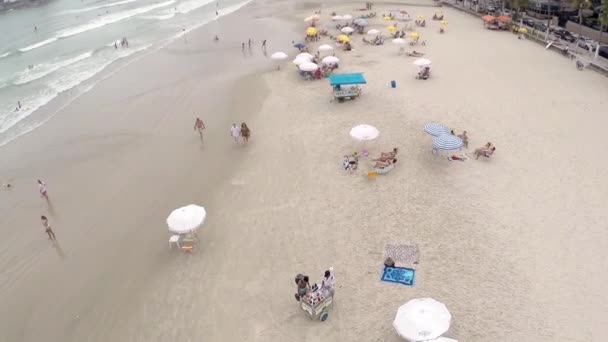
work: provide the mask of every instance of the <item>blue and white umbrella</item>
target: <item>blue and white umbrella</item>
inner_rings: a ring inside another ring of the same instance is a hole
[[[440,123],[434,122],[433,122],[426,124],[424,127],[424,131],[429,134],[436,137],[447,134],[452,134],[449,132],[451,132],[449,128]]]
[[[460,150],[463,146],[463,141],[458,137],[454,135],[450,134],[447,134],[436,137],[433,141],[433,150],[450,151]]]

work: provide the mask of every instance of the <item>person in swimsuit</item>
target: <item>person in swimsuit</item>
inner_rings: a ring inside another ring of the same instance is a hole
[[[39,190],[41,197],[45,198],[48,202],[49,199],[46,184],[40,180],[36,181],[38,182]]]
[[[308,276],[303,276],[299,281],[297,287],[297,297],[301,300],[307,296],[310,291],[310,287],[309,280]]]
[[[241,127],[240,132],[244,142],[247,143],[249,138],[251,134],[251,130],[248,128],[247,124],[243,122],[241,125]]]
[[[199,132],[201,140],[203,139],[203,130],[206,128],[203,122],[200,118],[197,117],[195,121],[194,130]]]
[[[377,161],[375,165],[374,164],[374,168],[384,168],[394,164],[397,162],[397,159],[393,158],[392,160],[382,161]]]
[[[42,224],[45,229],[46,234],[47,233],[49,240],[56,240],[56,237],[48,222],[48,219],[45,217],[47,216],[42,215],[41,218]]]
[[[390,152],[381,152],[381,154],[380,158],[376,159],[371,160],[373,161],[385,161],[390,160],[395,158],[398,152],[398,148],[396,147]]]

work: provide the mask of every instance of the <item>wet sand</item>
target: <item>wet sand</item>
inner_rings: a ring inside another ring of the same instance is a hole
[[[486,31],[478,21],[463,13],[444,8],[449,32],[440,36],[436,21],[418,31],[428,46],[414,48],[433,61],[432,78],[426,82],[413,79],[417,69],[389,41],[382,47],[363,46],[356,35],[353,52],[339,52],[341,72],[363,71],[368,82],[358,100],[332,104],[327,80],[308,82],[299,79],[290,61],[278,72],[257,52],[243,60],[238,39],[231,40],[230,57],[216,55],[205,31],[190,35],[192,47],[175,46],[145,58],[100,85],[41,128],[0,150],[2,178],[15,178],[13,191],[0,193],[1,229],[0,338],[9,341],[171,341],[399,341],[391,326],[397,307],[411,298],[430,296],[447,304],[454,318],[448,336],[464,341],[602,341],[608,308],[605,290],[608,240],[603,224],[607,219],[608,184],[605,178],[608,166],[599,153],[608,147],[604,137],[607,79],[594,73],[577,71],[570,61],[510,34]],[[304,32],[303,19],[315,9],[315,4],[292,7],[282,3],[252,6],[227,18],[265,37],[280,24],[284,30],[269,42],[281,41],[282,46],[270,45],[268,53],[283,49],[293,57],[291,29]],[[366,147],[374,154],[399,146],[399,162],[391,173],[371,181],[363,175],[371,164],[364,158],[357,174],[346,175],[340,170],[342,156],[360,148],[348,135],[350,128],[364,122],[380,129],[380,138]],[[293,299],[293,275],[306,272],[316,282],[328,266],[334,266],[338,286],[335,305],[327,322],[309,321]],[[427,121],[439,121],[469,133],[471,150],[491,140],[498,150],[491,160],[452,162],[430,153],[431,139],[421,131]],[[164,219],[173,208],[190,203],[204,204],[209,214],[195,255],[169,254]],[[414,288],[379,282],[383,251],[386,243],[418,243],[421,252]],[[36,192],[35,178],[47,180],[54,213],[50,217],[59,245],[48,242],[38,219],[45,209]],[[229,136],[230,123],[245,121],[253,131],[248,146],[235,146]],[[192,130],[194,118],[200,114],[208,127],[203,145]],[[356,15],[351,4],[342,7],[322,6],[324,21],[331,11]],[[434,7],[404,7],[414,15],[433,16]],[[377,18],[371,25],[384,31],[386,23]],[[379,14],[397,5],[375,7]],[[259,67],[266,74],[246,73]]]

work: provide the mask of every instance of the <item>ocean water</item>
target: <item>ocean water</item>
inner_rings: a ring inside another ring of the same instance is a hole
[[[132,59],[164,46],[194,29],[206,25],[212,30],[218,30],[222,17],[236,11],[254,0],[56,0],[44,6],[14,10],[0,14],[0,32],[4,32],[0,40],[0,146],[5,144],[43,124],[55,113],[42,110],[63,94],[62,99],[66,104],[93,88],[96,82],[102,78],[112,64],[127,63]],[[123,36],[129,40],[129,48],[120,48],[120,40]],[[118,41],[118,49],[113,45]]]

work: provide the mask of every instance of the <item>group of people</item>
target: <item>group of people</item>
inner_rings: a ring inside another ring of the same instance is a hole
[[[240,127],[233,123],[230,130],[230,133],[234,140],[237,145],[239,142],[241,138],[244,143],[247,143],[250,137],[251,133],[251,132],[247,125],[243,122]]]
[[[236,143],[239,143],[240,138],[245,143],[247,143],[251,135],[251,131],[245,122],[241,123],[240,127],[233,123],[230,129],[230,133]],[[198,132],[202,141],[203,138],[203,132],[206,128],[205,124],[201,119],[197,117],[194,126],[194,130]]]
[[[358,166],[359,156],[357,152],[355,152],[351,155],[344,155],[343,164],[343,168],[345,172],[352,172],[356,170],[357,170]]]
[[[55,234],[50,225],[48,219],[45,215],[41,215],[41,222],[45,230],[45,234],[46,232],[49,240],[56,240],[56,238]],[[39,179],[37,182],[39,190],[40,195],[47,203],[48,204],[50,200],[48,194],[47,184]]]
[[[373,165],[375,169],[383,169],[390,166],[395,164],[397,161],[396,157],[398,152],[398,148],[396,146],[392,151],[388,152],[381,152],[381,154],[379,158],[373,159],[371,160],[377,162]]]
[[[295,299],[298,301],[308,302],[313,305],[326,298],[333,296],[335,292],[335,279],[333,273],[333,267],[331,267],[325,271],[320,287],[316,284],[311,285],[308,275],[298,274],[295,278],[296,288]]]
[[[424,27],[426,26],[426,22],[423,18],[422,20],[415,20],[415,25],[419,27]]]

